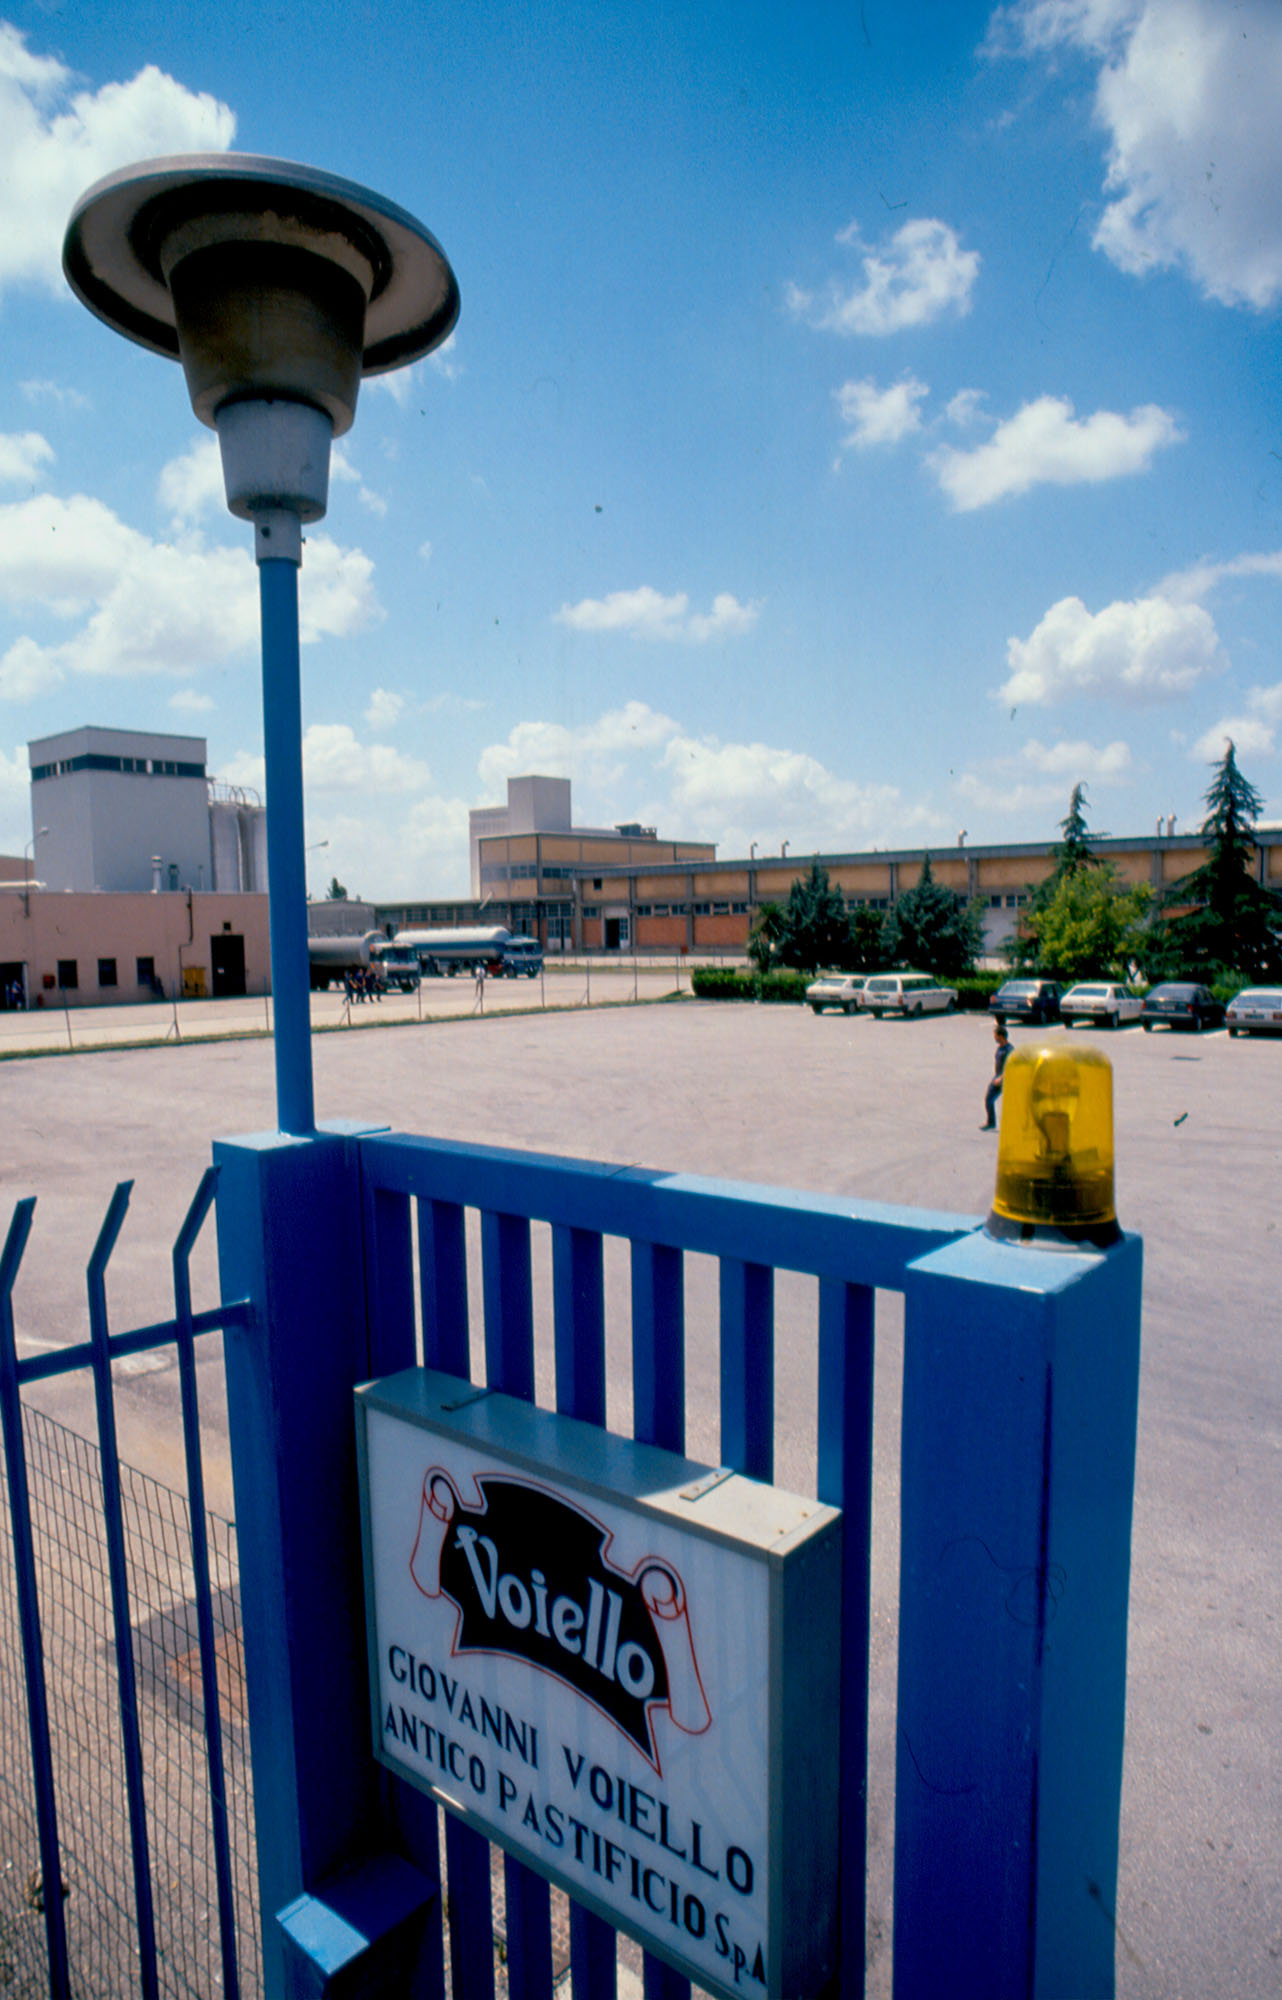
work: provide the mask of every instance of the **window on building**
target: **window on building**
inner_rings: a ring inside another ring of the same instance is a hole
[[[706,902],[696,902],[691,906],[694,916],[705,916],[711,914],[712,907],[710,903]]]
[[[650,917],[653,913],[653,907],[649,904],[639,904],[635,905],[635,914],[637,918]]]
[[[60,990],[78,990],[78,966],[76,960],[66,960],[60,959],[58,963],[57,976],[57,983]]]
[[[117,960],[113,958],[98,958],[98,988],[113,988],[118,985],[117,972]]]
[[[731,913],[737,915],[745,915],[749,914],[751,906],[745,902],[737,902],[731,904]]]
[[[714,902],[712,905],[712,914],[728,914],[730,910],[730,905],[726,902]]]
[[[136,984],[140,987],[154,989],[156,981],[155,962],[153,956],[141,956],[136,959]]]

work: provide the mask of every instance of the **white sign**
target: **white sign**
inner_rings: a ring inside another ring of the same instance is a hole
[[[765,1996],[815,1991],[831,1969],[836,1848],[836,1656],[839,1518],[832,1510],[475,1389],[450,1377],[414,1371],[359,1391],[374,1748],[378,1758],[707,1987]]]

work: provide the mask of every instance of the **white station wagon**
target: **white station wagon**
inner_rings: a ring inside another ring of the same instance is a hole
[[[1061,995],[1059,1004],[1061,1018],[1069,1027],[1076,1021],[1089,1021],[1116,1028],[1124,1022],[1141,1019],[1144,1001],[1123,984],[1111,982],[1086,982],[1074,986]]]
[[[859,997],[859,1007],[871,1011],[878,1019],[882,1014],[899,1013],[906,1017],[931,1012],[951,1012],[956,1005],[957,994],[954,989],[938,986],[931,975],[914,973],[876,974],[867,980]]]

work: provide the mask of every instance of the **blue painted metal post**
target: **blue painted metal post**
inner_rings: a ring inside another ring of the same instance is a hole
[[[1108,2000],[1114,1989],[1114,1925],[1124,1722],[1128,1582],[1138,1385],[1141,1243],[1132,1236],[1105,1252],[1059,1251],[969,1236],[922,1259],[906,1273],[901,1509],[902,1521],[894,1963],[895,2000]]]
[[[368,1685],[352,1388],[372,1372],[366,1321],[355,1127],[302,1139],[276,1133],[216,1142],[220,1274],[224,1296],[250,1298],[250,1322],[226,1335],[228,1415],[241,1559],[241,1587],[267,2000],[325,1995],[361,1960],[361,1989],[416,1996],[435,1990],[423,1940],[427,1906],[440,1887],[389,1853],[379,1782],[368,1741]]]
[[[275,1021],[274,1041],[278,1123],[282,1132],[305,1135],[315,1129],[310,1040],[310,974],[307,933],[297,555],[264,555],[262,530],[256,535],[260,585],[271,958]]]

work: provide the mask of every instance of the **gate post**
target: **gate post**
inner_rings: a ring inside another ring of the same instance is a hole
[[[1103,1253],[998,1241],[977,1233],[925,1257],[907,1272],[901,1481],[901,1574],[893,1990],[903,2000],[1106,2000],[1113,1994],[1114,1926],[1125,1704],[1127,1611],[1138,1383],[1142,1243],[1128,1236]]]
[[[241,1617],[246,1666],[266,1989],[270,2000],[338,1995],[359,1969],[360,1992],[418,1993],[425,1915],[440,1886],[387,1850],[378,1774],[368,1742],[368,1681],[352,1386],[372,1373],[367,1335],[356,1124],[305,1137],[273,1133],[216,1141],[218,1245],[223,1297],[249,1297],[249,1323],[225,1334],[228,1415],[240,1556]]]

